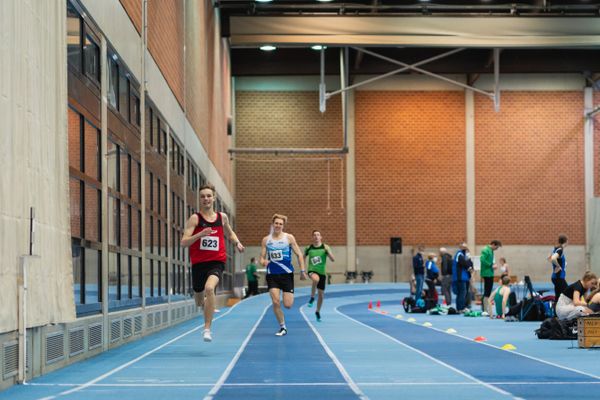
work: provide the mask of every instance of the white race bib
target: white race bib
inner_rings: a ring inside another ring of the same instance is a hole
[[[280,250],[269,251],[269,256],[270,260],[275,261],[282,261],[283,259],[283,252],[284,251]]]
[[[200,249],[203,250],[214,251],[218,251],[219,249],[219,237],[217,236],[206,236],[201,238],[200,245]]]
[[[314,265],[318,265],[321,261],[321,257],[316,256],[311,258],[311,264]]]

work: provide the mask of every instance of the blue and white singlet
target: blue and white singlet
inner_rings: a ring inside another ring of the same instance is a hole
[[[283,233],[281,238],[274,240],[271,233],[268,237],[266,245],[267,256],[269,260],[269,264],[267,266],[267,274],[282,274],[293,273],[294,269],[292,265],[291,246],[289,242],[287,234]]]

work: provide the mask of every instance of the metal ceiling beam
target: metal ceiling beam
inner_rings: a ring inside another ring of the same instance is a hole
[[[352,47],[358,51],[361,51],[373,56],[407,68],[418,72],[452,84],[467,89],[477,92],[493,99],[495,97],[495,93],[491,93],[472,86],[467,85],[461,82],[448,78],[444,76],[427,71],[418,67],[415,67],[399,61],[390,58],[362,48]]]
[[[461,17],[443,17],[421,16],[417,17],[361,16],[231,16],[230,20],[230,38],[232,46],[258,45],[268,43],[283,45],[299,45],[320,44],[332,46],[397,46],[450,47],[521,48],[579,48],[583,47],[597,48],[600,42],[600,25],[597,18],[581,18],[531,17],[523,18],[489,17],[485,18]]]

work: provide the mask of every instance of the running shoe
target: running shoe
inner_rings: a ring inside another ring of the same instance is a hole
[[[315,301],[314,297],[311,297],[308,303],[308,307],[313,307],[314,299]]]
[[[209,329],[204,329],[203,334],[203,338],[204,342],[210,342],[212,341],[212,337],[211,332]]]
[[[317,322],[321,322],[321,319],[320,312],[315,312],[315,314]]]
[[[274,335],[279,336],[285,336],[287,333],[287,329],[284,327],[283,327]]]

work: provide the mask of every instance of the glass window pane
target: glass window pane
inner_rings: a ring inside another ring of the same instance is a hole
[[[85,131],[84,146],[85,146],[84,153],[84,170],[87,175],[95,179],[99,179],[99,157],[100,147],[98,142],[99,136],[98,129],[92,125],[86,120],[84,126]]]
[[[137,161],[132,161],[132,176],[131,174],[132,181],[132,192],[133,200],[141,205],[141,194],[140,169],[140,163]]]
[[[134,94],[133,93],[130,99],[131,101],[131,122],[137,126],[141,125],[140,124],[140,101],[138,96]]]
[[[132,297],[134,298],[141,297],[141,280],[142,276],[141,263],[141,258],[137,257],[134,257],[132,263],[133,261],[132,270]]]
[[[81,134],[80,125],[81,121],[80,114],[79,114],[70,108],[68,110],[68,132],[69,166],[74,168],[81,171]]]
[[[108,208],[108,216],[109,218],[108,225],[109,245],[118,245],[118,240],[120,217],[120,205],[118,200],[111,196],[109,196],[108,201],[109,201]]]
[[[109,139],[107,142],[107,148],[108,180],[108,186],[114,190],[118,190],[117,182],[118,158],[119,150],[116,144]]]
[[[122,149],[120,149],[119,159],[120,161],[120,183],[119,185],[121,193],[128,196],[129,192],[129,161],[128,159],[129,155]]]
[[[125,255],[121,255],[120,281],[121,287],[121,299],[130,298],[129,286],[130,282],[130,272],[131,268],[130,261],[130,256]]]
[[[147,260],[147,267],[144,272],[145,293],[145,297],[151,297],[153,293],[153,288],[152,281],[154,265],[154,260]]]
[[[82,281],[82,248],[80,247],[79,240],[72,240],[72,252],[73,274],[73,282],[74,296],[75,304],[81,304],[82,289],[81,285]]]
[[[79,14],[75,9],[70,2],[67,2],[67,43],[68,63],[79,71],[81,71],[81,20]]]
[[[71,235],[75,237],[81,237],[81,204],[81,196],[80,181],[71,177],[69,180],[70,210]]]
[[[155,296],[159,296],[161,295],[160,290],[160,274],[161,262],[159,261],[155,261],[154,263],[153,278],[153,295]]]
[[[149,108],[146,104],[146,123],[145,127],[146,139],[146,143],[150,145],[151,146],[153,146],[153,125],[154,123],[153,110],[150,106]]]
[[[100,196],[99,197],[100,191],[95,188],[85,184],[85,238],[91,241],[100,242],[100,227],[99,222],[100,206],[99,202]]]
[[[132,206],[131,217],[131,249],[139,251],[140,249],[139,243],[140,239],[140,211],[136,208]]]
[[[108,293],[109,301],[119,300],[118,294],[119,276],[119,261],[118,254],[110,251],[108,262]]]
[[[107,96],[109,104],[117,110],[118,110],[118,99],[119,69],[118,64],[116,60],[116,55],[109,53],[108,56],[108,72],[109,76]]]
[[[100,301],[101,289],[99,286],[99,280],[101,264],[100,251],[87,248],[85,250],[85,304],[96,303]]]
[[[129,230],[128,232],[129,226],[128,206],[125,202],[121,202],[120,223],[120,246],[124,248],[129,248],[130,245],[129,240]]]
[[[162,254],[161,249],[161,225],[159,220],[157,219],[155,222],[155,226],[154,233],[155,235],[153,239],[153,243],[157,245],[156,246],[154,254],[158,255]]]
[[[165,250],[165,256],[166,254],[166,249],[168,249],[168,237],[166,234],[166,232],[168,232],[167,224],[166,221],[163,225],[163,230],[165,233],[163,240],[163,247]],[[175,240],[174,238],[173,240]]]
[[[119,110],[123,117],[129,122],[129,81],[127,77],[124,72],[125,71],[120,71],[119,80]]]
[[[90,34],[86,34],[83,48],[84,58],[85,74],[89,77],[93,79],[98,82],[100,81],[99,60],[99,47],[96,41]],[[86,30],[90,29],[86,25]]]

